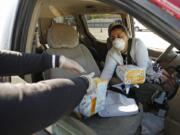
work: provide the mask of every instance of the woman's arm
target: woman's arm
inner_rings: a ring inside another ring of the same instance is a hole
[[[0,83],[0,118],[1,124],[0,129],[0,133],[4,135],[21,135],[30,134],[44,128],[58,120],[62,115],[70,113],[80,102],[83,97],[86,93],[89,84],[87,79],[79,77],[80,78],[68,79],[58,79],[43,81],[38,83],[30,84],[18,84],[14,85],[9,83]]]
[[[117,55],[113,55],[115,54],[110,50],[107,55],[106,57],[105,64],[104,68],[101,74],[100,78],[110,81],[112,77],[114,72],[117,65],[117,62],[115,58],[113,58]]]
[[[147,48],[146,47],[142,41],[138,39],[136,41],[135,53],[134,51],[135,55],[135,59],[137,66],[138,66],[146,70],[148,66],[148,64],[150,61]]]
[[[0,74],[1,76],[12,75],[21,75],[31,73],[36,73],[43,72],[43,71],[53,67],[58,67],[59,65],[59,56],[51,55],[43,53],[44,54],[29,54],[16,52],[10,51],[4,51],[0,50]]]

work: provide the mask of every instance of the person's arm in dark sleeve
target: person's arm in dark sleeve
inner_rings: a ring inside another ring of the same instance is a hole
[[[19,53],[17,52],[0,50],[0,76],[17,75],[22,75],[30,73],[35,73],[44,72],[42,71],[52,68],[54,65],[54,67],[58,67],[59,65],[59,56],[51,55],[45,53],[41,54],[33,54]]]
[[[69,114],[80,102],[83,97],[86,93],[86,91],[89,85],[88,80],[84,78],[79,77],[74,79],[56,79],[44,81],[38,83],[30,84],[18,84],[14,85],[9,83],[0,83],[0,119],[1,123],[0,130],[0,134],[7,135],[24,135],[32,133],[42,129],[53,123],[58,120],[61,116],[65,114]]]

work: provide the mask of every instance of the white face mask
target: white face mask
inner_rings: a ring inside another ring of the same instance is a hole
[[[115,39],[114,39],[112,43],[113,47],[114,47],[119,50],[121,51],[125,49],[125,41],[123,39],[117,38]]]

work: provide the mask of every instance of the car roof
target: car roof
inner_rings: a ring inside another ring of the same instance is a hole
[[[74,15],[85,14],[102,13],[116,13],[127,14],[118,8],[115,8],[114,6],[107,4],[97,0],[46,0],[42,2],[44,3],[43,4],[41,12],[40,17],[47,18],[52,18],[63,15],[63,16],[68,15]]]

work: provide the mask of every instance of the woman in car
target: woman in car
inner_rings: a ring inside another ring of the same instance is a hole
[[[139,67],[144,68],[142,69],[147,70],[148,67],[151,63],[149,59],[148,52],[147,48],[146,47],[142,42],[141,40],[134,38],[130,38],[128,33],[127,28],[118,21],[111,24],[108,29],[110,44],[111,47],[109,47],[110,49],[106,57],[105,66],[101,75],[101,78],[109,81],[112,77],[117,65],[134,64]]]
[[[153,68],[153,66],[148,54],[148,51],[146,47],[140,39],[134,38],[130,38],[126,27],[119,21],[118,21],[111,24],[108,29],[109,38],[110,44],[108,53],[106,57],[105,64],[104,68],[101,74],[101,78],[110,81],[116,69],[117,65],[125,65],[132,64],[144,69],[149,80],[148,79],[149,82],[153,80],[154,82],[151,83],[161,83],[161,82],[166,80],[170,76],[166,73],[168,72],[163,71],[157,74],[156,73]],[[136,96],[140,102],[142,102],[144,105],[151,104],[151,97],[154,92],[158,90],[161,91],[162,89],[159,85],[153,84],[154,85],[144,84],[138,89],[136,89]]]
[[[20,84],[0,83],[0,117],[1,123],[0,130],[0,134],[5,135],[28,135],[40,130],[55,122],[57,120],[64,114],[69,113],[78,105],[83,97],[89,89],[87,88],[91,86],[91,79],[93,75],[88,76],[83,76],[75,78],[69,79],[54,79],[31,84],[28,83],[24,84]],[[8,51],[0,51],[0,76],[17,75],[22,75],[32,73],[38,73],[51,68],[63,68],[71,70],[79,73],[83,73],[86,71],[78,63],[63,56],[50,55],[45,53],[41,54],[30,54],[20,53]]]

